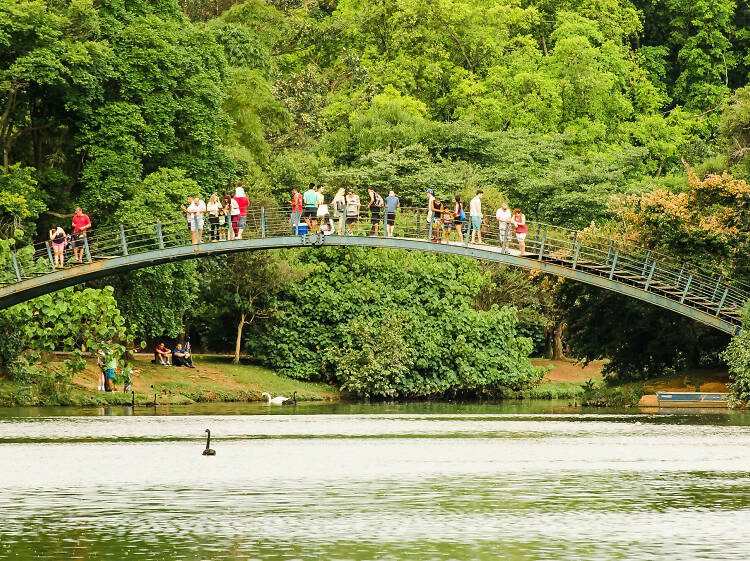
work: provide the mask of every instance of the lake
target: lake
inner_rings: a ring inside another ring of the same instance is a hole
[[[500,404],[300,404],[295,407],[273,407],[257,404],[218,404],[150,409],[17,408],[0,411],[0,559],[94,559],[431,560],[746,559],[750,518],[750,414],[738,412],[692,412],[646,413],[638,411],[583,410],[554,402],[508,402]],[[202,457],[206,428],[211,428],[215,457]]]

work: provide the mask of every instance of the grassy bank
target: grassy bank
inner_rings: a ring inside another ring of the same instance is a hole
[[[252,364],[233,365],[229,358],[213,355],[196,356],[196,369],[177,368],[151,364],[151,356],[140,355],[135,362],[134,388],[136,404],[153,403],[155,393],[158,404],[188,404],[202,402],[260,401],[262,392],[290,396],[296,391],[299,401],[331,401],[340,399],[345,396],[335,387],[327,384],[309,383],[277,375],[272,370]],[[76,375],[67,391],[57,396],[45,395],[40,388],[0,379],[0,406],[29,405],[110,405],[131,403],[132,395],[121,391],[109,393],[96,390],[99,369],[93,360],[89,360],[85,370]],[[565,399],[580,402],[591,382],[600,383],[603,363],[592,363],[585,368],[568,360],[553,361],[545,359],[532,359],[536,366],[551,367],[543,382],[537,387],[522,391],[499,390],[491,393],[493,398],[512,399]],[[63,356],[55,356],[50,368],[63,369]]]
[[[188,404],[202,402],[260,401],[264,399],[261,394],[268,391],[272,396],[281,395],[291,396],[296,390],[298,400],[316,401],[341,399],[342,395],[335,387],[325,384],[308,383],[279,376],[271,370],[252,364],[233,365],[228,359],[217,357],[196,357],[194,369],[171,367],[151,364],[150,356],[136,358],[134,365],[133,387],[136,403],[143,404],[154,401],[154,394],[158,404]],[[21,405],[85,405],[130,404],[133,397],[130,392],[104,392],[96,390],[99,370],[94,360],[88,360],[85,370],[75,376],[72,384],[67,390],[52,398],[42,393],[39,387],[0,380],[0,405],[6,406]],[[61,358],[52,362],[50,369],[63,369]]]

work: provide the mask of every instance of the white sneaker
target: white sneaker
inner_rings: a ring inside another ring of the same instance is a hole
[[[103,389],[103,388],[102,386],[98,386],[97,390],[100,391],[104,390]]]

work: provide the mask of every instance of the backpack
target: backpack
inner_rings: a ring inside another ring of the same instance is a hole
[[[459,219],[462,221],[466,221],[466,217],[463,206],[460,202],[459,204],[460,211],[460,215]]]
[[[384,201],[380,194],[376,192],[375,191],[373,195],[374,197],[374,205],[377,207],[384,207],[385,205]]]

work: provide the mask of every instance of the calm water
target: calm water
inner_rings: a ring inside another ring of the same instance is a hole
[[[274,407],[247,404],[132,411],[128,409],[21,409],[0,411],[0,559],[99,559],[430,560],[747,559],[750,530],[750,414],[730,413],[652,415],[638,412],[587,412],[552,403],[516,404],[503,405],[316,406]],[[216,457],[202,457],[206,427],[211,428]]]

